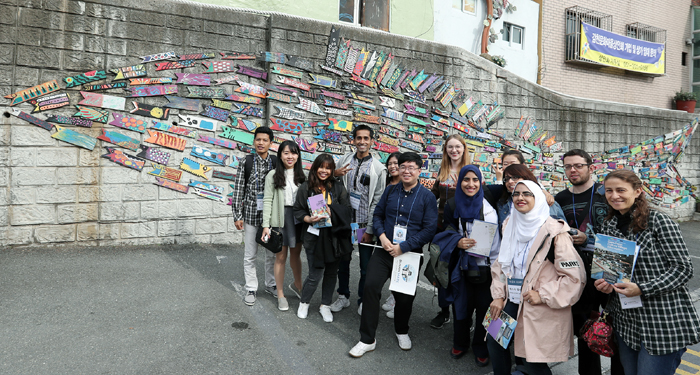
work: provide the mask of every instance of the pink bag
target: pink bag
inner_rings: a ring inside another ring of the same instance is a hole
[[[593,352],[603,356],[610,357],[614,354],[616,347],[613,336],[613,327],[608,321],[608,315],[607,311],[604,311],[602,316],[591,318],[586,321],[580,331],[580,336],[587,344]]]

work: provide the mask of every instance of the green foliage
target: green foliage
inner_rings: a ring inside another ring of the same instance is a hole
[[[697,94],[693,92],[686,92],[681,89],[680,91],[675,93],[675,95],[673,99],[675,101],[697,101]]]

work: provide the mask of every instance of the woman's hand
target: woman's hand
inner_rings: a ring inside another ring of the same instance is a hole
[[[490,305],[491,313],[491,317],[495,319],[499,317],[501,312],[503,309],[505,304],[505,300],[503,298],[499,298],[493,300]]]
[[[544,194],[548,205],[551,206],[555,203],[555,198],[546,190],[544,189],[542,190]]]
[[[532,305],[538,305],[543,303],[540,296],[538,292],[534,290],[530,290],[522,295],[522,300]]]
[[[496,175],[496,180],[498,181],[502,181],[503,177],[503,169],[502,164],[495,164],[494,167],[494,171]]]
[[[611,286],[614,291],[623,295],[627,297],[632,297],[642,295],[642,291],[636,283],[627,282],[629,283],[617,283]]]
[[[612,293],[614,290],[613,286],[607,282],[603,279],[597,279],[594,283],[594,285],[598,291],[608,294]]]
[[[468,238],[463,238],[458,241],[457,247],[461,249],[466,250],[476,245],[476,241],[474,239]]]
[[[267,242],[267,240],[269,237],[270,229],[268,228],[264,228],[262,234],[261,240],[264,242]]]
[[[311,216],[305,216],[304,221],[309,224],[312,224],[318,222],[324,218],[325,217],[319,216],[315,216],[309,217]]]

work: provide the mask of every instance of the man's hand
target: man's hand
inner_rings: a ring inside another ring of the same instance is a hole
[[[388,251],[393,247],[393,245],[389,239],[388,241],[388,239],[384,233],[380,236],[380,241],[383,248]]]
[[[339,177],[344,176],[348,172],[350,168],[350,164],[338,169],[335,169],[334,174],[335,177]]]
[[[551,206],[555,203],[555,200],[553,196],[547,191],[543,189],[544,190],[542,190],[546,198],[547,203],[550,207]]]
[[[373,238],[373,235],[365,232],[362,237],[361,242],[362,243],[371,243]]]
[[[235,221],[235,223],[234,223],[237,230],[243,230],[244,226],[244,221],[242,220],[237,220],[239,221]]]
[[[461,249],[466,250],[476,245],[476,241],[474,239],[468,238],[463,238],[458,241],[457,247]]]
[[[403,254],[403,253],[400,247],[400,244],[391,244],[390,248],[385,250],[393,257],[396,257]]]

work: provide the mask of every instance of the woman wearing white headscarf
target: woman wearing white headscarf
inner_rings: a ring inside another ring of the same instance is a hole
[[[522,359],[522,367],[518,364],[518,369],[530,375],[551,374],[547,362],[565,362],[574,353],[573,330],[571,307],[579,299],[586,281],[586,276],[582,261],[573,246],[571,238],[567,231],[571,228],[564,222],[551,218],[545,197],[540,187],[532,181],[524,180],[517,184],[512,194],[514,211],[504,225],[498,261],[491,266],[492,277],[491,292],[493,299],[491,306],[491,316],[498,316],[502,310],[518,321],[511,343],[515,345],[515,357]],[[487,344],[495,375],[511,374],[511,363],[509,350],[505,349],[489,335]]]

